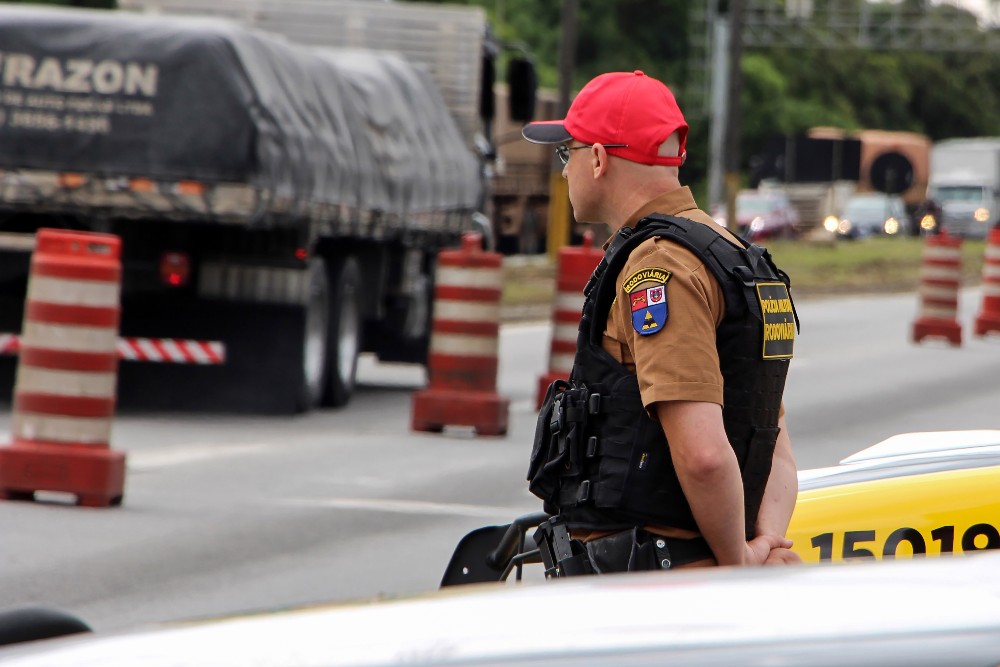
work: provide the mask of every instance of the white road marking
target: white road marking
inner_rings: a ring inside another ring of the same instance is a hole
[[[216,443],[178,445],[162,449],[133,451],[127,452],[127,467],[129,471],[142,471],[219,459],[243,456],[273,448],[273,445],[259,444],[228,445]]]
[[[320,498],[312,499],[304,498],[286,499],[282,502],[292,505],[322,507],[337,509],[367,510],[380,512],[407,514],[454,515],[461,516],[482,517],[505,516],[514,517],[532,510],[527,510],[508,507],[489,506],[409,500],[377,498],[359,498],[342,497],[338,498]]]

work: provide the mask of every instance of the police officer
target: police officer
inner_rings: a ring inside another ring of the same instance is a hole
[[[785,535],[797,495],[796,469],[783,411],[782,392],[798,324],[785,276],[761,247],[744,244],[697,207],[690,190],[679,183],[678,171],[686,156],[687,125],[671,91],[661,82],[639,71],[607,73],[594,78],[578,94],[564,119],[526,124],[522,136],[534,143],[556,145],[576,221],[607,224],[614,233],[588,286],[574,366],[569,381],[553,383],[540,414],[529,473],[529,489],[544,499],[546,510],[556,515],[535,538],[553,541],[553,527],[568,533],[569,541],[558,539],[548,574],[673,568],[703,565],[756,565],[799,561]]]

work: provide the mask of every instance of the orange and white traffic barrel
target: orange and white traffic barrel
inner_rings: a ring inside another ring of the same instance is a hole
[[[560,248],[557,263],[556,294],[553,302],[552,317],[552,331],[547,372],[540,376],[536,400],[536,408],[540,408],[549,385],[556,380],[568,378],[573,365],[576,349],[577,337],[584,301],[583,292],[590,277],[604,255],[603,250],[593,248],[593,233],[589,230],[584,233],[582,245],[578,247],[568,246]]]
[[[992,332],[1000,332],[1000,227],[996,227],[990,230],[987,240],[982,277],[982,300],[981,309],[974,322],[974,332],[976,336],[983,336]]]
[[[126,456],[108,448],[116,399],[117,359],[116,347],[120,312],[121,267],[119,238],[115,235],[44,229],[38,231],[32,257],[14,393],[11,442],[0,447],[0,499],[31,499],[37,490],[74,494],[78,505],[99,507],[122,503]]]
[[[961,281],[961,238],[953,237],[942,231],[939,235],[927,236],[924,246],[919,286],[920,312],[912,328],[912,339],[916,344],[927,338],[946,338],[953,346],[961,345],[961,326],[957,318],[959,292]]]
[[[428,364],[429,386],[413,395],[411,427],[416,431],[440,432],[445,426],[472,426],[478,435],[504,435],[508,426],[509,400],[497,393],[500,304],[502,288],[501,254],[481,250],[481,236],[467,233],[463,238],[461,248],[440,251],[438,255],[432,326]]]

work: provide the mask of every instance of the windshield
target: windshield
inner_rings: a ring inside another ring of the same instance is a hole
[[[969,202],[976,203],[984,201],[985,197],[984,187],[978,186],[938,186],[931,191],[931,199],[940,202]]]
[[[773,211],[778,208],[777,201],[771,198],[751,196],[739,196],[737,199],[737,210],[739,214],[759,215]]]
[[[845,209],[845,215],[849,217],[866,214],[871,215],[880,215],[892,213],[892,208],[888,200],[880,198],[864,198],[862,199],[853,199],[848,202]]]

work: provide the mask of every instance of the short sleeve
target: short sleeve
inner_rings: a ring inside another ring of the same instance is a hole
[[[657,402],[679,400],[710,402],[723,405],[723,382],[716,345],[716,328],[722,317],[724,302],[720,286],[700,259],[689,250],[665,239],[656,238],[644,241],[633,251],[618,278],[618,288],[609,327],[609,334],[622,345],[622,357],[631,358],[644,405],[648,408]]]

